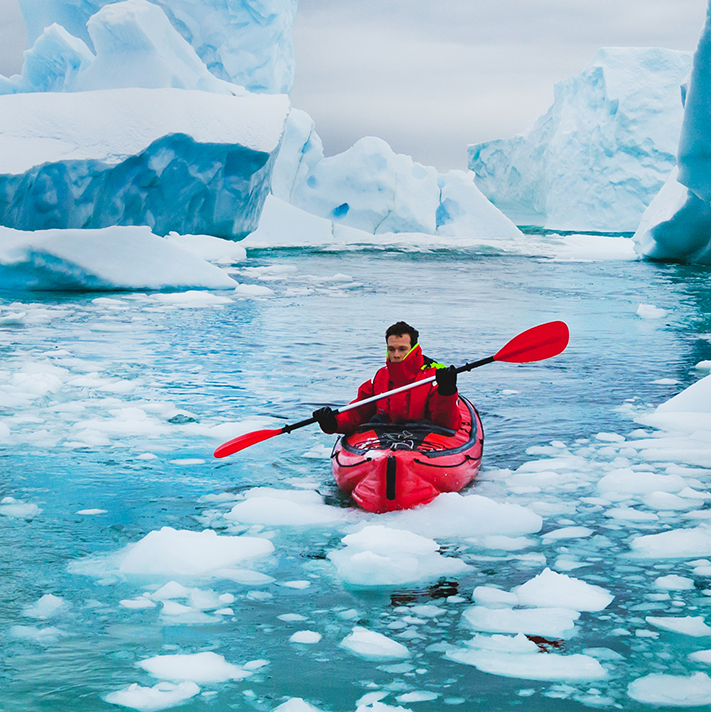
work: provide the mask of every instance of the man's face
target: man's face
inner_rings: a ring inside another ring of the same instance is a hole
[[[412,348],[411,341],[409,334],[402,335],[392,335],[387,338],[387,350],[388,360],[393,363],[401,362]]]

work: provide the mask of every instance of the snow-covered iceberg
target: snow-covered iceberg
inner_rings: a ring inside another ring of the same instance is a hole
[[[212,74],[219,79],[247,87],[250,91],[273,93],[288,93],[292,87],[294,72],[294,56],[292,40],[292,29],[298,0],[155,0],[154,4],[161,7],[175,29],[194,49]],[[105,6],[112,4],[112,0],[20,0],[20,6],[24,17],[30,44],[40,37],[46,28],[56,23],[91,47],[94,40],[86,26],[89,19]],[[115,38],[123,39],[119,32]]]
[[[73,93],[35,93],[0,96],[0,224],[23,230],[58,228],[98,228],[113,225],[148,225],[155,233],[208,234],[237,240],[256,228],[268,190],[270,173],[290,104],[284,95],[231,95],[166,88],[157,89],[127,88]]]
[[[678,150],[678,171],[673,172],[643,215],[634,237],[638,251],[644,258],[682,261],[692,263],[711,264],[711,7],[694,57],[692,74],[689,83]]]
[[[619,232],[635,230],[644,211],[663,184],[675,164],[675,155],[683,114],[680,87],[691,69],[691,53],[657,48],[602,48],[581,73],[556,84],[554,102],[549,111],[524,132],[512,138],[479,143],[469,147],[469,167],[477,174],[477,184],[488,198],[519,224],[543,225],[550,229]]]

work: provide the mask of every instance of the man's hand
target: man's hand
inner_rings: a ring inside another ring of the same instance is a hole
[[[436,380],[439,394],[443,396],[451,396],[457,394],[457,374],[456,367],[452,365],[450,367],[442,369],[437,369],[436,374]]]
[[[327,406],[316,410],[311,414],[317,421],[323,432],[330,434],[335,433],[338,427],[337,417],[337,411]]]

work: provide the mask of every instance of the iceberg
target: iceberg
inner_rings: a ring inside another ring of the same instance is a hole
[[[70,93],[31,93],[0,96],[0,224],[22,230],[61,228],[99,228],[114,225],[148,225],[155,234],[204,234],[237,240],[256,229],[269,188],[269,178],[290,104],[286,95],[232,95],[168,88],[126,88]]]
[[[680,88],[691,68],[691,53],[657,48],[601,48],[581,73],[556,84],[554,102],[549,111],[524,132],[512,138],[485,142],[469,146],[469,168],[476,173],[477,184],[484,194],[518,224],[539,225],[558,230],[617,232],[634,232],[644,211],[661,188],[676,163],[675,154],[683,116]]]
[[[646,259],[667,260],[701,264],[711,264],[711,126],[711,7],[694,57],[686,99],[678,151],[678,169],[671,174],[643,215],[634,236],[637,252]]]
[[[474,182],[474,176],[472,172],[453,171],[441,176],[434,168],[421,165],[408,156],[395,153],[384,140],[374,137],[364,137],[347,150],[334,156],[324,158],[322,145],[307,114],[292,111],[272,181],[272,191],[275,196],[310,214],[329,220],[336,226],[345,226],[373,235],[392,233],[417,233],[431,235],[481,237],[518,237],[522,234],[505,215],[485,198]]]
[[[298,0],[155,0],[154,5],[162,9],[173,27],[195,51],[214,77],[262,93],[288,93],[293,83],[294,69],[294,55],[292,39],[292,30]],[[47,28],[56,23],[90,47],[94,46],[88,22],[100,9],[113,4],[110,0],[19,0],[25,22],[29,41],[32,45]]]

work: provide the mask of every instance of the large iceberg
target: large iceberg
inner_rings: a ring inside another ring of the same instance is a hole
[[[81,40],[56,23],[45,29],[26,55],[22,75],[0,81],[0,135],[0,224],[18,229],[97,228],[115,225],[147,225],[156,233],[208,234],[238,240],[257,227],[289,108],[286,95],[259,95],[213,76],[191,46],[175,30],[160,7],[145,0],[126,0],[102,8],[86,23],[95,53]]]
[[[114,225],[148,225],[156,233],[210,234],[237,240],[257,228],[262,206],[268,192],[270,172],[289,107],[287,96],[247,94],[236,96],[167,88],[157,89],[127,88],[75,93],[35,93],[0,96],[0,225],[26,230],[57,228],[96,228]]]
[[[682,261],[692,263],[711,264],[711,6],[710,2],[705,25],[693,61],[693,69],[688,87],[678,152],[678,172],[674,171],[643,215],[634,237],[639,254],[650,259]]]
[[[676,162],[675,155],[683,114],[680,88],[691,68],[691,53],[657,48],[603,48],[597,52],[583,72],[555,85],[555,100],[549,111],[524,132],[512,138],[479,143],[469,147],[469,166],[476,174],[477,184],[488,198],[519,224],[542,225],[549,229],[615,232],[635,231],[644,211],[663,184]]]
[[[294,61],[292,30],[298,0],[154,0],[154,4],[161,7],[172,25],[194,49],[212,74],[219,79],[243,86],[254,92],[288,93],[293,83]],[[103,7],[112,4],[112,0],[20,0],[20,5],[25,21],[29,41],[32,45],[47,28],[56,23],[91,47],[94,41],[87,28],[88,20]]]
[[[272,176],[272,193],[278,198],[314,215],[330,220],[334,226],[345,226],[373,234],[417,232],[432,235],[507,238],[521,236],[520,232],[508,218],[485,198],[474,182],[474,173],[461,171],[451,171],[447,174],[438,174],[434,168],[421,165],[408,156],[395,153],[384,140],[373,137],[364,137],[343,153],[324,158],[322,144],[310,117],[302,111],[292,110],[286,125],[283,142]]]

